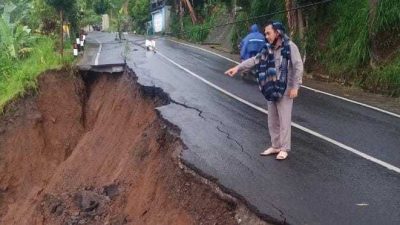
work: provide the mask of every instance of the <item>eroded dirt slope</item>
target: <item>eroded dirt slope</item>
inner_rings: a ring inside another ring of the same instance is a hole
[[[209,186],[180,167],[179,154],[183,145],[175,134],[180,131],[169,132],[173,129],[161,120],[155,110],[156,105],[166,100],[159,97],[149,97],[136,82],[132,74],[85,74],[85,79],[65,71],[53,71],[41,76],[38,92],[9,105],[0,121],[0,224],[156,224],[235,224],[239,222],[236,202],[222,198]]]

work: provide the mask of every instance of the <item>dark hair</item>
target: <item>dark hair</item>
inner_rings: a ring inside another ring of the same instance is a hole
[[[265,24],[264,28],[270,25],[271,25],[273,29],[279,33],[279,34],[283,36],[286,33],[284,25],[279,21],[269,20],[271,21],[269,21]]]

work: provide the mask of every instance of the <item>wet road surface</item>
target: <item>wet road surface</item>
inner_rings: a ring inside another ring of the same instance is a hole
[[[287,160],[281,162],[272,157],[262,157],[258,154],[270,145],[267,126],[266,103],[255,84],[223,75],[224,70],[236,64],[209,53],[164,39],[156,39],[157,53],[145,51],[142,47],[144,40],[140,37],[128,36],[129,51],[125,51],[127,44],[114,42],[115,35],[104,33],[90,33],[87,42],[97,42],[102,48],[97,58],[98,65],[122,62],[126,59],[127,63],[136,72],[140,85],[161,87],[175,103],[157,108],[163,117],[181,129],[181,138],[187,147],[182,154],[182,161],[193,169],[214,180],[226,191],[246,201],[249,206],[266,220],[272,222],[292,224],[400,224],[400,174],[397,170],[400,166],[400,118],[342,100],[308,90],[303,88],[294,104],[292,136],[292,150]]]

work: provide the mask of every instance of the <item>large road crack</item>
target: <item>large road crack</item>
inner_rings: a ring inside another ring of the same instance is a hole
[[[199,117],[206,121],[211,120],[215,122],[221,124],[216,126],[216,128],[219,132],[224,134],[228,140],[233,141],[239,148],[241,152],[251,159],[254,159],[254,155],[251,154],[244,149],[243,145],[228,132],[223,130],[222,127],[226,127],[224,123],[220,120],[209,117],[205,118],[207,117],[204,116],[205,112],[195,107],[191,106],[188,105],[184,103],[178,102],[176,100],[170,99],[170,102],[188,109],[194,110],[199,113],[198,114]],[[264,165],[256,160],[259,165],[266,169],[265,165]],[[244,166],[250,170],[253,175],[253,172],[248,166],[241,163]]]
[[[227,139],[234,141],[240,148],[242,152],[245,152],[243,146],[239,143],[241,142],[239,142],[235,139],[231,137],[231,135],[227,132],[223,130],[218,126],[216,127],[218,131],[226,135]]]
[[[186,105],[185,103],[181,103],[176,101],[172,99],[170,101],[175,104],[179,105],[185,108],[194,110],[198,112],[198,116],[205,120],[207,119],[203,116],[203,111],[197,108],[190,106]]]
[[[252,158],[252,156],[244,150],[244,148],[242,144],[234,138],[231,136],[229,132],[225,131],[219,126],[217,124],[216,128],[218,131],[226,135],[227,139],[232,141],[236,143],[236,144],[241,150],[241,152],[245,153],[248,157]],[[171,99],[170,101],[175,104],[179,105],[185,108],[194,110],[198,112],[198,116],[203,119],[206,120],[208,119],[203,116],[204,112],[203,111],[195,107],[187,105],[187,104],[179,102],[175,100]],[[222,126],[225,126],[223,122],[219,120],[211,118],[208,118],[218,123]]]
[[[179,105],[185,108],[191,109],[197,111],[199,116],[200,117],[205,120],[207,120],[203,115],[204,112],[203,111],[199,109],[188,105],[184,103],[181,103],[171,99],[171,102],[175,104]],[[233,141],[240,147],[241,151],[247,154],[244,150],[243,144],[242,146],[240,143],[240,142],[233,138],[231,136],[227,131],[221,130],[223,129],[219,126],[216,126],[217,130],[222,133],[225,134],[228,139]],[[223,126],[225,125],[220,121],[212,118],[210,118],[210,119],[212,120],[219,123]],[[250,154],[249,156],[251,157]]]

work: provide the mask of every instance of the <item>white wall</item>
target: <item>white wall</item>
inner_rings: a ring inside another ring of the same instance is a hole
[[[108,14],[104,14],[103,16],[102,14],[102,30],[107,31],[109,30],[109,18]]]

